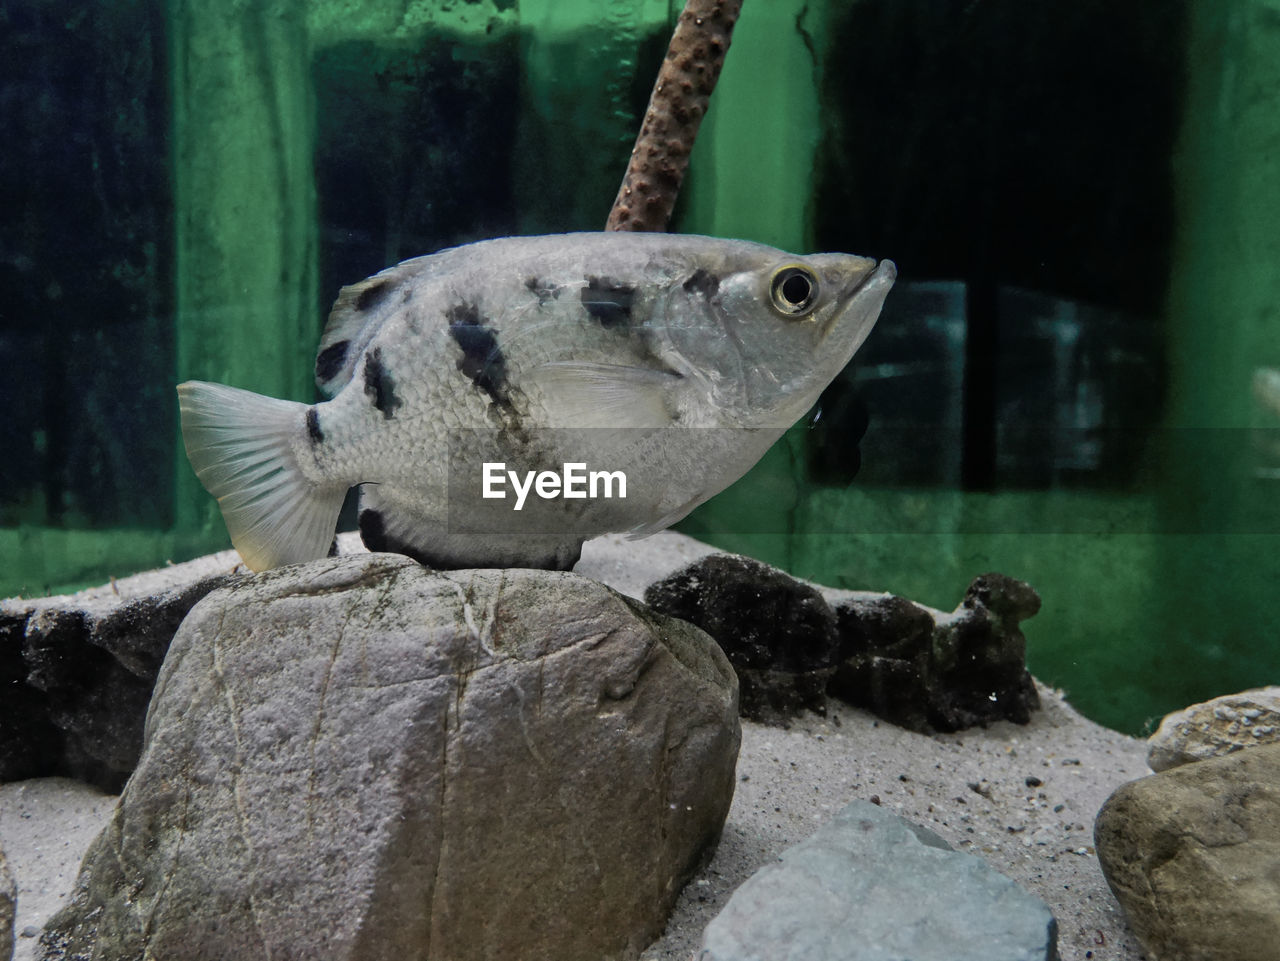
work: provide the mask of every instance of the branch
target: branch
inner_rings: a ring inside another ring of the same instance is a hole
[[[667,225],[683,179],[696,135],[721,71],[743,0],[686,0],[657,80],[623,181],[605,227],[610,230],[662,231]]]

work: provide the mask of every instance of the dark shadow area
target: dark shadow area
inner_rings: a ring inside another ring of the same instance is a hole
[[[141,0],[86,5],[68,0],[37,0],[0,6],[0,128],[6,135],[0,158],[0,362],[7,374],[0,382],[0,449],[0,524],[167,527],[172,523],[174,443],[172,284],[172,204],[168,165],[168,86],[163,3]]]
[[[905,364],[897,381],[881,376],[867,392],[872,432],[878,420],[900,422],[931,408],[928,428],[958,427],[963,442],[958,481],[963,488],[1040,487],[1066,475],[1023,442],[1028,433],[1045,430],[1154,426],[1161,412],[1166,338],[1163,321],[1173,227],[1172,153],[1181,118],[1186,4],[1059,2],[1030,6],[1010,0],[861,0],[833,17],[822,95],[830,126],[819,160],[816,220],[818,249],[880,252],[896,259],[903,278],[857,362],[862,369]],[[1091,486],[1128,486],[1139,458],[1107,454],[1069,480]],[[918,281],[959,281],[945,318],[936,311],[935,293],[910,291]],[[904,461],[882,469],[902,482],[916,482],[921,466]],[[849,384],[837,380],[823,407],[849,406]],[[942,344],[938,325],[962,325]],[[933,482],[956,483],[953,473],[932,471]]]

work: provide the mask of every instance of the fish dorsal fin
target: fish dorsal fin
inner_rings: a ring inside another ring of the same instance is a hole
[[[531,379],[541,391],[551,427],[657,428],[673,426],[679,406],[676,394],[684,380],[679,374],[634,366],[567,362],[550,362],[531,371]]]
[[[331,310],[318,349],[315,367],[316,384],[324,396],[333,397],[351,380],[360,357],[388,315],[403,303],[405,287],[430,271],[434,258],[427,256],[405,261],[357,283],[342,288]]]

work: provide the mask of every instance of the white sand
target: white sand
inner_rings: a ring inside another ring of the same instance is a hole
[[[864,711],[833,703],[826,719],[810,714],[787,730],[744,722],[737,791],[719,849],[706,870],[685,889],[664,937],[643,954],[645,961],[685,961],[696,951],[702,929],[742,881],[788,846],[802,840],[850,800],[877,797],[887,808],[934,830],[958,849],[976,854],[1048,903],[1059,922],[1062,961],[1135,961],[1144,957],[1103,880],[1092,845],[1092,820],[1103,800],[1121,783],[1148,774],[1145,743],[1100,727],[1079,716],[1054,692],[1041,688],[1043,707],[1025,728],[1008,722],[951,735],[919,735],[879,721]],[[114,799],[64,779],[42,779],[0,786],[0,840],[19,885],[17,932],[37,928],[60,906],[72,884],[83,851],[109,815]],[[577,570],[636,597],[653,581],[713,549],[678,534],[666,533],[635,543],[607,537],[588,545]],[[134,594],[190,572],[231,569],[235,556],[230,552],[116,584],[122,595]],[[35,958],[35,938],[19,936],[15,958],[24,961]]]

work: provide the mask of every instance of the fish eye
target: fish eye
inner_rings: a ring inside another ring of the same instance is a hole
[[[793,265],[780,268],[775,272],[771,281],[770,293],[772,305],[777,312],[789,317],[799,317],[809,313],[816,303],[819,291],[818,277],[810,270],[804,266]]]

